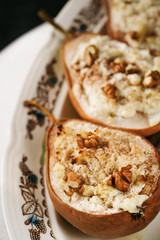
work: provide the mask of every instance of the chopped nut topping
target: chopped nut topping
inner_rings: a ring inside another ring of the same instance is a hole
[[[154,81],[160,82],[160,72],[156,70],[154,71],[153,71],[148,75],[152,77]]]
[[[87,66],[90,67],[98,56],[98,49],[95,47],[97,46],[92,45],[88,46],[85,50],[84,55],[84,59]]]
[[[74,192],[73,189],[74,188],[68,187],[68,189],[64,190],[65,192],[68,196],[72,196]]]
[[[127,64],[125,60],[122,60],[118,62],[114,61],[110,63],[110,66],[114,69],[116,73],[121,72],[119,73],[124,73],[125,71],[125,67],[126,69]]]
[[[147,176],[142,175],[141,174],[137,180],[138,181],[142,182],[146,182],[147,180]]]
[[[118,190],[123,191],[125,192],[129,190],[129,186],[130,184],[126,181],[124,180],[122,174],[119,172],[115,172],[114,176],[113,176],[115,179],[115,185]]]
[[[112,176],[107,180],[107,184],[110,186],[115,185],[115,183],[113,177]]]
[[[87,148],[95,147],[99,145],[100,141],[99,137],[93,133],[91,132],[89,132],[88,135],[87,139],[84,140],[84,143]]]
[[[87,133],[87,138],[81,138],[83,137],[79,134],[77,134],[77,143],[80,148],[84,148],[85,147],[89,148],[96,147],[98,146],[100,142],[100,138],[98,136],[91,132]]]
[[[147,176],[147,180],[145,181],[147,181],[145,187],[142,189],[141,194],[144,194],[149,196],[153,191],[153,190],[157,184],[156,179],[154,175],[149,175],[151,176]]]
[[[155,49],[151,49],[150,52],[151,55],[155,57],[158,56],[160,56],[160,51]]]
[[[107,84],[106,86],[102,88],[102,89],[107,96],[108,98],[112,98],[112,99],[116,98],[115,93],[115,86],[111,84]]]
[[[78,135],[77,133],[77,143],[80,148],[84,148],[85,147],[84,140],[79,133]]]
[[[156,70],[152,71],[147,75],[143,81],[143,85],[146,87],[150,87],[151,88],[156,86],[160,84],[160,72]]]
[[[65,192],[68,196],[72,196],[73,192],[73,188],[69,187],[67,182],[66,181],[62,179],[60,182],[60,185],[61,187]]]
[[[141,71],[138,66],[135,65],[137,64],[130,64],[132,63],[128,64],[125,70],[126,70],[126,74],[131,74],[140,73]]]
[[[122,167],[121,170],[122,174],[130,184],[132,181],[132,172],[129,170],[133,167],[130,165],[125,166],[127,167]]]
[[[138,32],[134,31],[130,32],[130,38],[132,38],[134,40],[138,40],[139,39],[139,35]]]
[[[67,176],[67,180],[68,186],[72,187],[73,188],[79,188],[82,183],[82,181],[78,175],[77,173],[73,172],[69,172],[69,174]]]
[[[72,66],[73,69],[78,72],[78,70],[79,72],[81,68],[79,60],[76,61],[78,62],[75,62]]]
[[[111,186],[115,186],[118,190],[125,192],[129,190],[130,183],[132,182],[132,172],[129,170],[133,167],[130,165],[125,166],[127,167],[122,167],[120,171],[117,171],[113,173],[110,179],[108,179],[107,184]]]

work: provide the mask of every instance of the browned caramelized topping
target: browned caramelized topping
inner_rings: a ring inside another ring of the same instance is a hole
[[[76,158],[73,158],[71,162],[71,163],[73,166],[76,162]]]
[[[80,148],[85,148],[83,147],[89,148],[96,147],[98,146],[100,142],[100,138],[98,136],[91,132],[89,132],[88,131],[87,136],[86,138],[81,138],[83,137],[79,134],[77,134],[77,143]]]
[[[86,66],[90,67],[94,62],[98,56],[98,50],[95,45],[89,45],[85,50],[84,54],[84,58],[86,65]]]
[[[132,172],[129,170],[133,167],[130,165],[125,166],[127,167],[122,167],[120,171],[115,171],[112,175],[110,179],[108,179],[107,184],[110,186],[114,186],[119,190],[125,192],[127,192],[129,189],[130,184],[132,181]]]
[[[115,93],[115,86],[111,84],[107,84],[106,86],[102,88],[102,89],[108,98],[112,98],[112,99],[116,98]]]
[[[62,132],[63,130],[63,125],[61,123],[58,127],[57,135],[59,136]]]

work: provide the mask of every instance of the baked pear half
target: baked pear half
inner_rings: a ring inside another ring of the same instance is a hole
[[[154,218],[160,210],[160,161],[158,152],[151,143],[141,136],[128,132],[105,127],[78,119],[58,120],[45,109],[33,100],[25,102],[25,106],[33,105],[39,108],[44,114],[48,116],[52,124],[47,130],[46,139],[46,169],[47,185],[50,196],[55,208],[59,214],[75,227],[81,231],[89,235],[100,238],[114,238],[124,236],[139,231],[148,225]]]
[[[160,56],[153,56],[150,52],[150,50],[138,49],[131,47],[124,43],[114,40],[107,36],[98,34],[88,33],[82,33],[82,34],[68,38],[64,43],[61,50],[61,56],[65,77],[68,83],[69,93],[72,103],[79,114],[84,119],[96,123],[121,129],[124,129],[136,132],[144,136],[147,136],[157,132],[160,130]]]
[[[47,160],[46,164],[47,170],[47,183],[49,194],[54,205],[59,214],[75,227],[81,231],[89,235],[100,238],[114,238],[124,236],[138,231],[144,228],[152,221],[159,211],[160,207],[160,165],[158,152],[147,140],[140,136],[127,132],[104,127],[83,120],[70,119],[59,121],[58,125],[54,124],[47,130]]]
[[[131,0],[127,1],[111,0],[103,0],[105,7],[106,7],[108,19],[107,20],[107,31],[109,35],[118,40],[127,42],[131,46],[143,48],[149,48],[153,55],[160,54],[160,17],[159,13],[160,9],[160,1],[150,0],[149,1],[143,0]]]

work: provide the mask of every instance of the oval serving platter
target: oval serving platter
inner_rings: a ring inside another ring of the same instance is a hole
[[[49,123],[45,117],[40,111],[32,109],[27,109],[23,107],[23,101],[29,99],[33,98],[52,112],[57,118],[68,117],[78,117],[70,102],[67,92],[67,86],[64,79],[60,61],[59,52],[63,40],[63,37],[56,32],[50,39],[40,52],[30,72],[28,72],[24,86],[19,98],[15,112],[11,128],[10,143],[7,150],[3,165],[2,187],[2,197],[3,209],[6,223],[10,238],[18,240],[22,239],[38,239],[76,240],[83,239],[81,240],[94,239],[82,233],[74,228],[57,214],[51,202],[47,191],[45,179],[45,146],[44,139],[45,131]],[[83,31],[89,31],[100,32],[105,25],[106,19],[105,12],[99,0],[72,0],[63,9],[56,19],[61,25],[67,28],[72,32]],[[158,240],[160,233],[159,225],[160,219],[160,213],[147,228],[140,232],[121,239],[126,240],[149,240],[151,239]],[[150,139],[159,149],[159,134],[150,137]]]

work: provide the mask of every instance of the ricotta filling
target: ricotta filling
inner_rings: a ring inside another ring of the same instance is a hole
[[[123,132],[100,127],[96,125],[88,123],[74,123],[70,121],[63,125],[63,129],[60,135],[57,136],[55,143],[55,149],[58,161],[50,171],[51,184],[56,193],[64,202],[81,211],[96,214],[110,214],[125,211],[132,213],[138,213],[143,209],[142,205],[152,194],[141,194],[146,184],[140,177],[147,178],[153,176],[157,182],[159,176],[159,172],[154,151],[149,144],[148,144],[138,136],[134,137],[132,134],[127,134]],[[112,174],[120,170],[128,165],[131,165],[132,180],[129,187],[128,191],[122,191],[108,184],[108,180],[111,178]],[[77,134],[84,136],[88,132],[93,132],[100,140],[100,145],[93,148],[80,148],[77,142]],[[67,177],[69,174],[74,172],[82,179],[82,186],[75,185],[75,180],[68,182]],[[152,163],[150,163],[150,158],[152,155]],[[79,191],[83,188],[83,192]],[[50,160],[52,162],[52,156]]]
[[[160,0],[138,0],[126,1],[112,0],[111,13],[111,18],[112,26],[114,31],[121,31],[121,32],[126,34],[126,39],[129,43],[130,45],[144,48],[147,47],[154,49],[160,50],[160,13],[159,15],[160,9]],[[141,37],[137,39],[130,37],[132,32],[135,32]]]
[[[84,112],[85,112],[90,116],[113,126],[125,127],[129,128],[132,124],[132,128],[145,128],[156,125],[160,122],[160,87],[159,83],[153,87],[146,86],[148,80],[149,82],[151,78],[146,76],[152,71],[156,71],[160,73],[160,57],[153,57],[148,50],[140,50],[130,47],[123,43],[113,40],[106,36],[99,36],[93,38],[88,42],[80,45],[75,56],[73,56],[71,66],[73,67],[78,61],[80,66],[79,75],[76,79],[73,85],[73,92]],[[139,72],[132,73],[122,72],[116,72],[110,67],[106,66],[106,60],[114,59],[115,64],[124,60],[127,64],[126,70],[134,65],[138,68]],[[94,45],[98,50],[99,54],[93,65],[90,67],[85,66],[84,56],[86,48],[91,45]],[[107,97],[103,90],[103,89],[107,83],[114,85],[115,89],[116,99]]]

